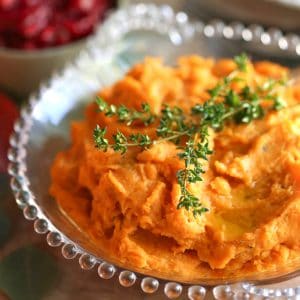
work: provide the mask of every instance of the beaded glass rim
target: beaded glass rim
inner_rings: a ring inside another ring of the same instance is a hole
[[[104,279],[110,279],[117,274],[121,285],[125,287],[131,287],[139,280],[141,288],[145,293],[151,294],[158,290],[160,283],[164,285],[164,293],[167,298],[174,299],[186,292],[188,299],[204,299],[207,291],[205,287],[197,285],[187,285],[175,282],[170,282],[121,269],[105,261],[98,257],[94,257],[66,236],[47,217],[36,202],[35,197],[29,187],[29,181],[26,174],[26,148],[32,123],[32,112],[39,99],[39,94],[31,96],[28,104],[22,108],[19,120],[14,124],[14,131],[10,139],[10,148],[8,152],[9,165],[8,171],[11,176],[11,187],[18,205],[23,210],[24,218],[34,221],[34,231],[39,234],[46,234],[47,243],[52,247],[61,247],[62,256],[69,260],[79,256],[79,263],[82,269],[88,270],[97,266],[99,276]],[[158,6],[151,4],[137,4],[114,11],[95,36],[89,40],[88,45],[96,42],[99,46],[112,43],[121,36],[135,29],[150,29],[159,32],[168,32],[171,41],[175,44],[179,44],[186,38],[192,37],[195,32],[200,33],[207,37],[221,37],[231,40],[242,40],[246,42],[264,45],[271,45],[285,51],[289,51],[293,55],[300,56],[300,40],[299,36],[292,34],[284,36],[280,30],[274,28],[266,32],[260,25],[251,25],[247,27],[240,23],[235,22],[230,24],[226,24],[220,20],[215,20],[209,23],[205,24],[200,21],[190,22],[188,16],[183,12],[176,13],[167,5]],[[240,283],[238,288],[233,285],[223,285],[215,286],[212,291],[215,299],[230,299],[234,297],[238,299],[246,299],[254,296],[259,298],[270,297],[281,297],[285,299],[300,295],[300,287],[286,288],[281,289],[261,288],[249,283]],[[80,61],[78,56],[78,60],[73,63],[73,67],[79,67]],[[89,50],[87,54],[91,57],[95,56],[94,50]],[[47,89],[47,84],[41,86],[40,92]],[[49,82],[53,82],[59,76],[55,74]]]

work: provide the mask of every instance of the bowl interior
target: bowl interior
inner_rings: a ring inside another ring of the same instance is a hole
[[[39,207],[56,228],[85,251],[99,258],[106,259],[105,255],[92,243],[88,236],[61,211],[54,200],[49,196],[48,191],[50,184],[50,167],[55,156],[58,152],[68,147],[70,141],[69,136],[70,122],[74,120],[83,118],[83,109],[87,102],[93,101],[93,95],[103,87],[111,84],[119,78],[135,63],[150,55],[160,56],[169,64],[175,64],[177,56],[196,53],[203,56],[222,57],[230,57],[245,50],[256,59],[257,55],[244,43],[240,41],[230,41],[219,38],[206,38],[203,34],[198,34],[184,40],[175,32],[161,32],[145,30],[133,30],[126,34],[109,46],[100,49],[96,42],[91,52],[82,54],[74,65],[70,66],[60,75],[53,78],[48,85],[42,88],[38,97],[38,101],[32,112],[32,125],[29,135],[29,140],[26,146],[27,154],[26,160],[27,168],[27,174],[32,192]],[[297,270],[297,266],[293,265],[267,274],[255,274],[249,278],[225,278],[220,280],[197,278],[192,283],[214,284],[245,279],[254,280],[268,279]],[[134,271],[170,280],[182,281],[180,277],[173,277],[169,274],[159,274],[138,269]],[[126,268],[117,261],[111,261],[117,265]]]

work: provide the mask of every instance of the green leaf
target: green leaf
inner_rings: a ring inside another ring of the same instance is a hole
[[[108,141],[105,137],[107,130],[106,128],[100,128],[99,124],[98,126],[97,124],[93,132],[93,136],[95,144],[95,147],[101,149],[106,152],[108,148]]]
[[[274,99],[273,109],[275,110],[279,110],[285,107],[286,107],[286,105],[285,101],[281,98],[277,96],[275,96]]]
[[[245,53],[243,53],[239,55],[234,57],[234,61],[236,64],[238,69],[243,72],[247,71],[247,67],[248,57]]]
[[[231,107],[238,107],[240,104],[240,99],[237,93],[236,94],[233,90],[229,90],[229,91],[225,97],[225,103]]]
[[[3,259],[3,260],[0,264],[0,288],[10,297],[14,300],[41,300],[46,293],[54,286],[58,278],[58,271],[57,266],[53,258],[48,254],[32,246],[26,246],[15,251]]]
[[[96,103],[98,106],[99,111],[102,112],[107,110],[108,105],[102,98],[98,96],[97,98],[96,96]]]
[[[11,227],[11,223],[10,220],[6,214],[0,209],[0,246],[2,246],[7,240],[8,239]]]

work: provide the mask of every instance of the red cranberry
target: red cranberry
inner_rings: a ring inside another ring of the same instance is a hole
[[[43,4],[43,0],[19,0],[20,2],[21,7],[27,8],[30,7],[39,5]]]
[[[96,6],[98,1],[96,0],[71,0],[69,6],[71,8],[75,10],[77,10],[81,12],[86,13],[92,10]]]
[[[61,10],[65,10],[70,0],[50,0],[51,6],[55,8],[55,11]]]
[[[0,31],[4,32],[16,30],[19,18],[19,14],[16,10],[4,11],[0,10]]]
[[[18,0],[0,0],[0,10],[9,10],[15,8],[18,3]]]
[[[70,32],[74,38],[77,38],[82,37],[91,33],[98,18],[98,15],[94,13],[95,14],[89,15],[78,20],[69,20],[65,22],[65,25],[66,27]]]
[[[54,44],[55,43],[56,35],[56,28],[52,26],[48,26],[41,32],[39,36],[39,40],[42,46],[50,46]]]
[[[51,21],[52,24],[57,24],[62,22],[66,17],[65,12],[58,11],[54,11],[56,12],[53,12],[53,15]]]
[[[45,5],[42,5],[34,7],[30,8],[27,8],[22,14],[22,18],[19,29],[22,36],[26,38],[31,38],[39,34],[43,28],[47,25],[49,20],[51,16],[51,11],[49,6]]]

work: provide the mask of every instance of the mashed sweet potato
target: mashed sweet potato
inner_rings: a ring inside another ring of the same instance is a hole
[[[294,86],[285,88],[284,98],[289,107],[246,125],[228,125],[222,131],[211,134],[214,153],[210,157],[203,182],[191,186],[193,192],[210,211],[197,218],[185,209],[177,209],[180,193],[175,173],[183,166],[183,161],[178,159],[176,146],[169,142],[158,143],[147,150],[132,148],[123,156],[110,150],[106,153],[96,149],[93,142],[92,133],[96,124],[106,127],[110,136],[119,129],[126,134],[141,132],[146,133],[151,137],[155,137],[155,126],[130,128],[98,112],[94,102],[87,107],[85,120],[72,123],[72,144],[69,150],[58,153],[51,170],[52,180],[50,192],[65,212],[86,231],[102,251],[115,261],[119,261],[124,265],[179,276],[185,280],[192,280],[196,278],[224,278],[269,270],[299,260],[300,254],[300,106],[295,105],[300,101],[300,87]],[[196,56],[179,57],[177,67],[166,67],[158,58],[148,58],[143,62],[134,66],[123,78],[112,86],[102,90],[100,94],[107,102],[139,109],[142,103],[148,102],[155,113],[159,113],[163,104],[176,105],[187,109],[197,103],[202,103],[208,99],[207,89],[212,87],[235,68],[234,61],[225,59],[217,61]],[[262,82],[266,77],[279,78],[289,72],[286,68],[270,62],[259,62],[249,65],[245,78],[251,84]]]

